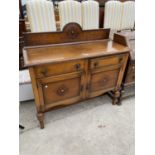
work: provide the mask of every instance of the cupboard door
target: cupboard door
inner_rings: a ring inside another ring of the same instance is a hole
[[[116,87],[119,73],[120,69],[118,67],[112,70],[106,70],[103,68],[102,68],[98,70],[90,71],[89,77],[89,81],[87,87],[87,96],[90,97],[94,97],[100,95],[101,95],[106,92],[112,90]]]
[[[44,109],[47,110],[50,108],[57,106],[70,104],[80,100],[82,99],[83,90],[83,78],[82,73],[71,73],[69,74],[65,74],[58,76],[53,77],[45,78],[38,80],[38,84],[40,87],[40,89],[39,90],[42,97],[41,101],[44,102]]]

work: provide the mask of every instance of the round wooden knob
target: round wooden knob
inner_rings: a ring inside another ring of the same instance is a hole
[[[60,97],[61,96],[65,95],[68,91],[69,90],[68,87],[67,87],[64,85],[63,85],[57,89],[57,93]]]
[[[76,64],[75,66],[76,70],[79,70],[81,66],[80,64]]]
[[[41,75],[42,73],[45,77],[48,71],[47,69],[43,69],[41,72]]]
[[[64,91],[64,89],[59,90],[63,93]]]
[[[94,65],[94,67],[97,67],[98,66],[98,62],[95,62]]]
[[[119,59],[119,61],[120,63],[123,59],[121,56]]]

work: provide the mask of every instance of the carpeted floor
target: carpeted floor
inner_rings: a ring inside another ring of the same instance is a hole
[[[24,102],[20,104],[20,123],[26,127],[22,132],[20,129],[20,155],[134,155],[134,115],[135,101],[134,96],[123,100],[122,106],[112,106],[110,98],[106,95],[103,96],[99,97],[60,109],[51,111],[45,114],[45,129],[41,130],[38,125],[34,103],[34,101],[28,102]]]

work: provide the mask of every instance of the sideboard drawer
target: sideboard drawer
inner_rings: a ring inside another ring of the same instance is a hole
[[[49,64],[40,66],[36,66],[35,69],[35,73],[37,78],[39,78],[51,76],[67,73],[75,72],[80,71],[84,69],[84,60],[77,60],[75,61],[70,61],[61,63],[53,64]]]
[[[92,59],[90,61],[90,67],[91,69],[95,69],[101,67],[107,66],[116,65],[120,64],[123,59],[123,54],[119,55],[115,56],[117,55],[114,56],[104,57]]]

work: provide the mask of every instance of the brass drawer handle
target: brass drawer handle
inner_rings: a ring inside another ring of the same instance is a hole
[[[77,71],[80,70],[81,66],[81,64],[76,64],[75,67]]]
[[[96,62],[94,63],[94,67],[97,67],[99,64],[100,63]]]

